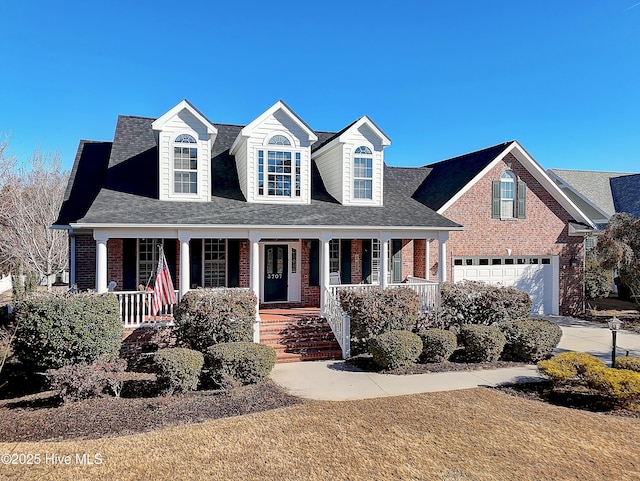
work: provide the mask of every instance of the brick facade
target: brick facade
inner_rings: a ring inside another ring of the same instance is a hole
[[[469,256],[507,256],[507,247],[513,256],[559,256],[560,281],[560,313],[567,315],[582,311],[583,300],[582,253],[582,237],[569,237],[567,223],[573,219],[537,180],[519,163],[515,157],[509,154],[442,214],[446,217],[465,226],[464,232],[451,232],[447,247],[447,279],[452,280],[453,258]],[[492,180],[499,180],[502,173],[509,169],[527,186],[526,199],[526,218],[504,220],[492,218],[491,205]],[[430,242],[430,276],[437,275],[438,242]],[[572,256],[577,262],[574,268],[569,265]]]
[[[75,282],[79,290],[95,289],[96,250],[96,242],[91,234],[75,234]]]
[[[123,239],[109,239],[107,242],[107,282],[116,281],[116,290],[122,290],[123,282]]]

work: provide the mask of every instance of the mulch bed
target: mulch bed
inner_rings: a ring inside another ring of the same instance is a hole
[[[608,399],[600,395],[596,392],[579,385],[552,388],[551,381],[536,382],[499,386],[492,388],[513,396],[569,408],[582,410],[618,416],[640,418],[640,410],[632,410],[612,404]]]
[[[347,362],[364,371],[371,372],[376,372],[385,374],[404,375],[445,372],[458,371],[466,371],[483,370],[510,367],[520,367],[528,365],[521,362],[501,361],[485,362],[477,363],[449,361],[430,363],[421,363],[415,364],[405,367],[387,370],[383,369],[375,363],[370,355],[359,355],[348,359]]]
[[[170,426],[202,422],[213,419],[242,415],[284,407],[302,403],[300,399],[287,394],[270,380],[259,384],[241,387],[223,391],[199,391],[171,397],[137,398],[98,398],[61,405],[58,396],[50,392],[31,395],[15,400],[0,402],[0,439],[5,442],[13,442],[74,439],[91,439],[132,434],[155,430]]]

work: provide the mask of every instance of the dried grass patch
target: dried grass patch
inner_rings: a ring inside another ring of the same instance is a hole
[[[2,476],[30,479],[112,479],[117,480],[158,479],[271,480],[468,480],[561,480],[640,479],[640,463],[636,455],[640,447],[640,420],[619,418],[572,410],[514,397],[493,390],[479,389],[424,394],[400,397],[342,402],[311,402],[266,412],[190,425],[173,427],[150,433],[98,440],[30,443],[0,443],[0,452],[100,453],[104,461],[101,466],[0,466]]]

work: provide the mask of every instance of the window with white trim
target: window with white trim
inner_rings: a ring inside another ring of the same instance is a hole
[[[226,239],[205,239],[203,247],[203,273],[204,287],[226,287],[227,258]]]
[[[500,182],[500,218],[513,218],[515,209],[515,177],[513,173],[508,170],[501,175]]]
[[[158,245],[162,245],[162,239],[146,238],[138,239],[138,285],[146,286],[151,285],[150,282],[155,275],[158,266],[159,252]]]
[[[372,168],[373,162],[372,150],[365,146],[361,146],[356,149],[354,155],[353,178],[353,195],[354,199],[372,199],[372,192],[373,170]]]
[[[270,138],[267,144],[269,149],[258,149],[258,196],[284,197],[301,197],[301,153],[293,151],[291,142],[285,135],[277,134]]]
[[[174,157],[173,161],[174,173],[174,193],[181,194],[197,194],[197,172],[198,154],[197,143],[194,137],[188,134],[181,134],[174,140]]]

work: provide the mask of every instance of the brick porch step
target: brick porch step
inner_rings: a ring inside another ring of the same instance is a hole
[[[326,320],[318,317],[317,313],[287,311],[286,314],[282,312],[261,312],[260,337],[260,343],[272,346],[276,350],[277,362],[295,362],[309,360],[322,360],[341,359],[342,352]],[[305,317],[309,314],[316,314],[314,317]]]

